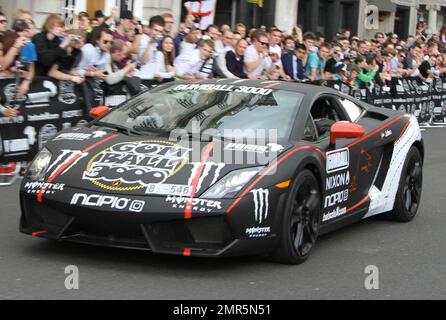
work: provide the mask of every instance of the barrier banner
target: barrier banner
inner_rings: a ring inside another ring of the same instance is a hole
[[[340,81],[330,80],[320,82],[320,84],[337,90],[350,95],[357,99],[364,101],[375,106],[404,111],[409,113],[415,115],[420,123],[433,122],[443,122],[446,115],[446,82],[441,78],[436,78],[430,83],[424,82],[418,77],[408,77],[406,78],[393,78],[390,82],[389,86],[381,86],[374,84],[371,88],[363,89],[356,89]]]
[[[2,105],[11,107],[17,109],[19,112],[18,116],[12,118],[0,116],[0,162],[30,161],[44,145],[51,138],[60,130],[67,128],[86,122],[83,107],[83,98],[80,89],[73,83],[69,81],[59,81],[47,78],[41,79],[36,79],[31,84],[29,92],[25,99],[18,100],[14,100],[16,87],[15,79],[0,79],[0,98]]]
[[[157,80],[146,80],[122,82],[114,86],[114,90],[108,90],[102,80],[89,79],[79,86],[70,81],[59,81],[55,79],[46,77],[36,77],[31,84],[27,97],[20,100],[15,98],[16,92],[16,78],[6,78],[0,79],[0,104],[17,109],[19,113],[18,117],[8,118],[0,114],[0,163],[7,162],[30,161],[44,145],[49,140],[60,130],[87,123],[88,118],[86,105],[96,106],[101,105],[107,105],[113,107],[129,99],[132,91],[136,91],[138,88],[129,88],[130,85],[139,86],[139,91],[144,91],[162,83],[173,81],[173,79],[166,79],[161,82]]]

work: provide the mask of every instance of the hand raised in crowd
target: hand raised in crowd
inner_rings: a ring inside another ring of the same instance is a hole
[[[107,76],[107,73],[104,71],[101,70],[94,72],[94,77],[101,80],[105,80]]]
[[[23,80],[18,88],[17,93],[18,96],[21,97],[25,96],[29,91],[30,83],[31,82],[25,79],[26,80]]]
[[[28,40],[28,38],[23,36],[21,36],[17,38],[14,43],[13,47],[17,49],[19,49],[23,47],[27,44]]]
[[[66,49],[71,43],[71,37],[67,35],[66,36],[65,34],[64,39],[59,46],[61,47],[59,48]]]
[[[75,83],[78,84],[80,84],[85,81],[85,78],[82,76],[73,75],[70,80]]]
[[[11,108],[5,108],[3,112],[3,115],[6,117],[15,117],[19,114],[18,110]]]

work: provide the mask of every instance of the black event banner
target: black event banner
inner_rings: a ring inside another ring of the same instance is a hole
[[[41,150],[46,142],[56,135],[58,131],[75,126],[85,124],[88,119],[85,108],[86,94],[90,94],[93,106],[104,105],[115,106],[127,100],[130,96],[126,83],[122,82],[112,96],[107,90],[103,81],[93,80],[88,81],[89,91],[85,91],[85,86],[76,84],[70,81],[59,81],[55,79],[46,77],[38,77],[33,80],[26,98],[21,100],[14,99],[16,90],[15,78],[6,78],[0,79],[0,104],[18,109],[19,113],[18,117],[8,118],[0,114],[0,163],[6,162],[29,161]],[[171,81],[174,79],[166,79],[161,82],[154,80],[143,80],[138,84],[142,92],[162,83]]]
[[[356,89],[340,81],[330,80],[324,81],[320,84],[330,87],[376,106],[396,110],[400,110],[415,115],[420,123],[430,122],[434,120],[437,122],[443,122],[446,115],[446,81],[441,78],[436,78],[430,83],[424,82],[418,77],[410,77],[406,78],[392,78],[389,85],[382,87],[375,84],[371,88],[363,89]]]
[[[0,79],[0,100],[2,105],[11,107],[17,109],[19,113],[17,117],[5,117],[0,114],[0,162],[30,161],[44,145],[47,141],[56,135],[58,131],[86,122],[83,107],[83,98],[80,90],[73,82],[67,81],[58,81],[54,79],[47,78],[37,79],[33,81],[26,99],[18,100],[14,100],[16,88],[15,78]]]

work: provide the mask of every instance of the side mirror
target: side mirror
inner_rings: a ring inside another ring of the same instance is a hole
[[[346,139],[357,138],[362,137],[365,133],[365,129],[360,125],[353,123],[341,121],[335,123],[331,126],[330,133],[330,142],[331,144],[335,144],[337,139],[342,138],[348,138]]]
[[[90,110],[89,115],[94,118],[98,118],[106,114],[110,109],[109,107],[105,106],[97,106],[99,107],[95,107]]]

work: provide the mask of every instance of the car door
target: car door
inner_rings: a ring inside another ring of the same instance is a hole
[[[370,189],[382,175],[382,163],[390,161],[392,155],[393,145],[391,137],[392,133],[385,130],[381,132],[375,132],[383,123],[383,119],[370,119],[367,115],[368,113],[360,104],[349,98],[341,96],[336,96],[336,101],[349,117],[351,122],[361,125],[365,130],[364,136],[354,139],[337,139],[335,148],[347,150],[349,157],[349,176],[348,196],[349,200],[347,209],[349,212],[357,210],[362,211],[366,206],[362,205],[368,201]]]

